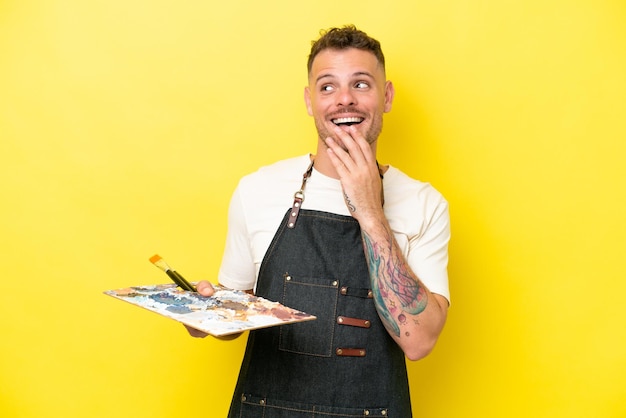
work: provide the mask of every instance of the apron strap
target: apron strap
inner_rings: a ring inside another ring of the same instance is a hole
[[[313,169],[314,161],[313,159],[303,176],[302,184],[300,188],[294,195],[294,200],[289,218],[287,220],[287,228],[293,229],[297,220],[298,215],[303,201],[304,201],[304,191],[306,182],[311,175]]]

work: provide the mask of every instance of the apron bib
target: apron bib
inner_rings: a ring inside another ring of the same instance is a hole
[[[388,334],[379,318],[372,298],[369,274],[365,258],[359,224],[353,217],[311,210],[299,210],[301,201],[288,210],[266,253],[260,269],[256,291],[257,295],[316,316],[317,320],[251,331],[229,413],[230,418],[379,417],[407,418],[412,416],[404,353]],[[301,189],[296,195],[296,202],[304,195]]]

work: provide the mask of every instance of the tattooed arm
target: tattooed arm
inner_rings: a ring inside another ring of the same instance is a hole
[[[448,302],[443,296],[431,293],[411,270],[401,252],[385,219],[378,226],[374,224],[366,230],[362,229],[366,258],[368,264],[376,308],[385,327],[394,340],[398,343],[410,360],[417,360],[427,355],[433,348],[444,326],[447,314]]]
[[[384,213],[381,198],[381,181],[375,158],[375,144],[371,145],[352,127],[347,130],[335,129],[336,138],[344,145],[339,147],[338,140],[331,138],[327,139],[327,156],[335,169],[343,187],[346,204],[354,218],[358,220],[361,227],[366,258],[368,264],[375,304],[380,317],[388,332],[399,345],[409,359],[416,360],[424,357],[432,350],[444,326],[447,314],[448,300],[442,296],[430,292],[411,269],[398,246]]]

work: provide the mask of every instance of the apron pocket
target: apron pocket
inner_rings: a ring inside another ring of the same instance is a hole
[[[262,398],[246,394],[241,398],[241,418],[254,418],[258,417],[271,418],[340,418],[361,417],[365,418],[380,417],[389,418],[388,411],[386,408],[344,408],[315,405],[297,402],[291,402],[273,399]]]
[[[287,306],[307,313],[316,316],[316,320],[293,324],[280,326],[279,350],[301,354],[325,357],[330,357],[333,352],[333,342],[339,283],[335,280],[311,278],[301,278],[284,274],[284,290],[282,303]]]

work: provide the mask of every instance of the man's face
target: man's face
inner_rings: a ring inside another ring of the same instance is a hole
[[[319,137],[322,141],[330,136],[334,125],[346,127],[353,124],[371,145],[376,141],[382,129],[383,113],[390,111],[394,93],[391,82],[386,81],[383,69],[372,52],[352,48],[343,50],[325,49],[315,57],[309,77],[309,84],[305,89],[305,101],[309,115],[313,116]]]

